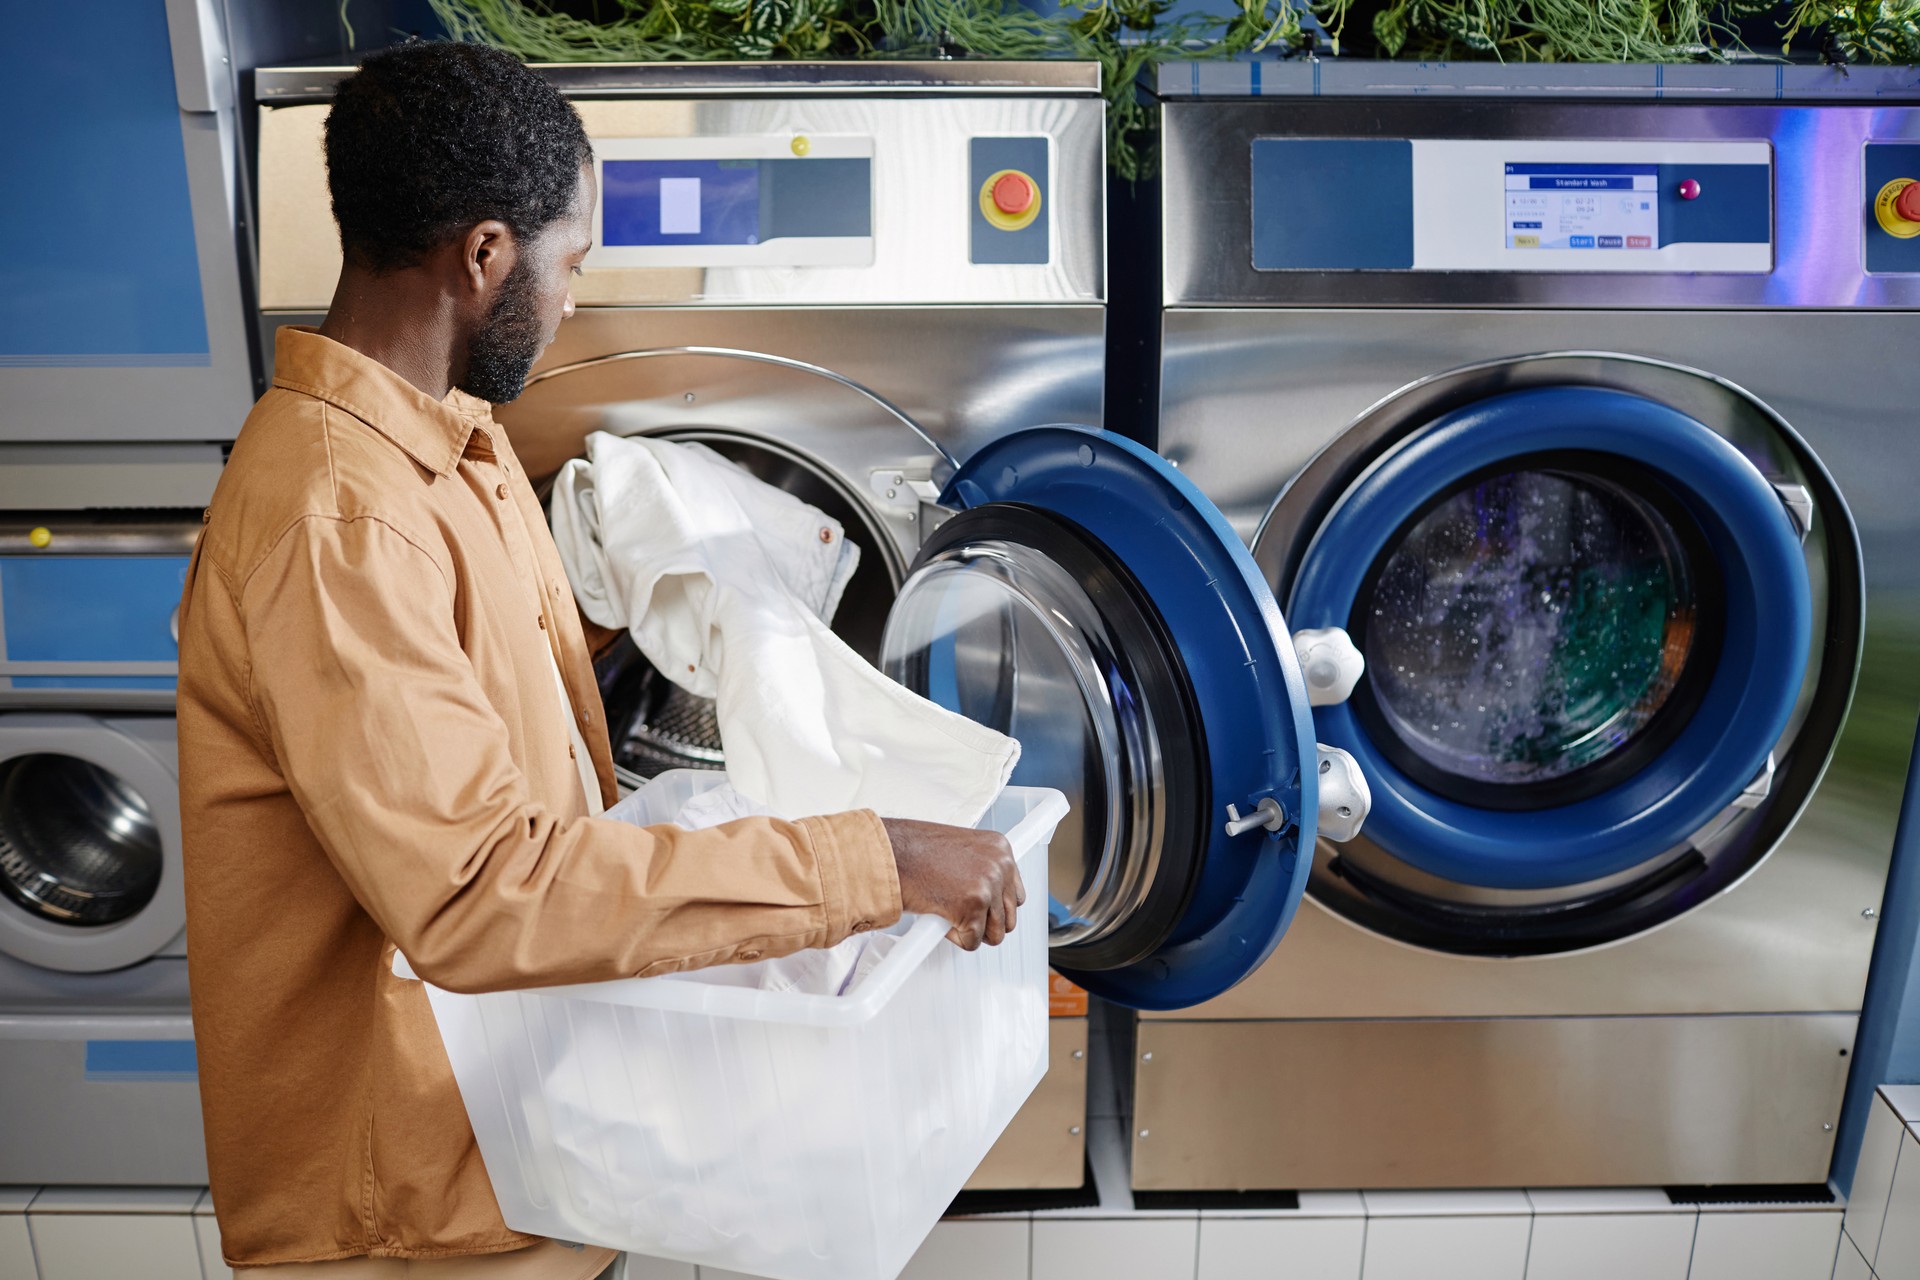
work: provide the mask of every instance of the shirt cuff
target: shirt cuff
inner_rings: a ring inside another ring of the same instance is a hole
[[[878,816],[870,809],[799,819],[813,848],[822,886],[827,935],[824,945],[833,946],[850,935],[892,925],[903,914],[897,867],[888,835]]]

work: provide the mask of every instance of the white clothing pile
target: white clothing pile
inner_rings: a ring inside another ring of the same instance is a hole
[[[884,815],[973,826],[1007,782],[1020,750],[1013,740],[921,698],[883,675],[832,633],[827,624],[859,559],[835,520],[700,446],[596,432],[586,439],[587,458],[570,461],[556,479],[551,512],[554,535],[584,614],[602,626],[627,628],[645,657],[688,692],[713,698],[730,777],[740,792],[785,818],[868,807]]]

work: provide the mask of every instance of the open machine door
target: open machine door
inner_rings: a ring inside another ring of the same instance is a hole
[[[1309,704],[1342,696],[1357,674],[1336,636],[1305,637],[1314,696],[1271,592],[1248,552],[1215,508],[1165,460],[1122,437],[1083,428],[1045,427],[1014,433],[986,445],[960,464],[941,500],[959,511],[925,541],[890,615],[882,643],[882,668],[917,692],[1020,739],[1024,751],[1013,781],[1062,789],[1073,807],[1055,838],[1048,885],[1054,966],[1101,997],[1139,1008],[1172,1009],[1205,1001],[1235,984],[1269,956],[1294,915],[1307,881],[1317,833],[1339,840],[1356,833],[1369,804],[1366,786],[1346,752],[1317,747]]]

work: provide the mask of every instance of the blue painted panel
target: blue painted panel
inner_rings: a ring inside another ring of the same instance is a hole
[[[1257,139],[1252,145],[1253,266],[1259,270],[1409,270],[1414,264],[1412,143],[1404,139],[1342,140]]]
[[[1875,939],[1840,1129],[1837,1133],[1831,1175],[1843,1194],[1850,1193],[1864,1130],[1878,1085],[1920,1083],[1920,746],[1917,742],[1909,772]]]
[[[194,1040],[91,1040],[86,1042],[84,1073],[86,1079],[94,1081],[192,1081],[197,1079],[197,1061]]]
[[[1053,197],[1050,182],[1048,140],[1044,137],[978,137],[970,140],[970,179],[967,187],[970,227],[970,262],[979,265],[1043,265],[1050,261],[1049,210],[1047,206]],[[1040,193],[1041,209],[1033,223],[1019,231],[1005,231],[989,223],[977,204],[980,190],[990,176],[1003,169],[1019,170],[1033,179]]]
[[[1872,206],[1880,190],[1891,180],[1904,177],[1920,181],[1920,144],[1871,144],[1865,147],[1863,216],[1865,221],[1866,271],[1878,273],[1920,273],[1920,236],[1903,240],[1890,235],[1879,225]]]
[[[1766,243],[1771,240],[1772,198],[1771,170],[1767,165],[1662,165],[1659,176],[1660,245],[1684,243]],[[1680,198],[1679,185],[1689,178],[1700,183],[1700,195],[1691,201]]]
[[[0,612],[4,613],[6,659],[14,661],[176,661],[178,652],[168,623],[183,594],[187,556],[105,557],[45,556],[0,557]],[[106,687],[171,687],[171,680],[160,684]],[[61,679],[56,684],[69,687],[74,681]]]
[[[210,363],[181,129],[164,5],[155,0],[92,0],[81,10],[58,4],[8,5],[5,40],[0,41],[0,119],[6,120],[0,221],[0,365],[169,365]]]

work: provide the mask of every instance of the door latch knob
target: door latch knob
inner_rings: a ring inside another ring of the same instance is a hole
[[[1301,630],[1293,634],[1292,639],[1296,655],[1308,689],[1310,706],[1338,705],[1349,697],[1365,670],[1365,660],[1345,630],[1336,627]]]
[[[1346,842],[1358,835],[1371,807],[1370,788],[1355,759],[1343,749],[1317,743],[1318,801],[1318,834],[1334,842]]]

